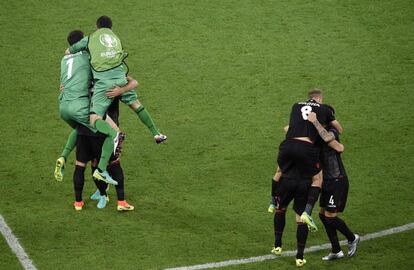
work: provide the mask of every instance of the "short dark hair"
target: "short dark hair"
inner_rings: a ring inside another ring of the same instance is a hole
[[[98,18],[96,22],[96,25],[98,29],[101,28],[107,28],[111,29],[112,27],[112,21],[110,17],[106,16],[102,16]]]
[[[67,40],[70,46],[71,46],[79,41],[84,37],[84,33],[82,31],[78,30],[72,30],[68,35]]]
[[[315,88],[313,89],[311,89],[308,93],[308,98],[312,99],[317,97],[321,97],[322,95],[322,90]]]

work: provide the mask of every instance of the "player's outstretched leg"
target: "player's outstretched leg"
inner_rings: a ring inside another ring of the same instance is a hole
[[[102,147],[102,151],[100,160],[98,164],[98,169],[92,174],[95,179],[103,181],[109,184],[117,185],[117,181],[112,178],[106,170],[107,165],[109,161],[110,157],[116,150],[118,143],[118,137],[120,133],[111,128],[108,123],[101,119],[96,119],[94,123],[96,129],[107,136],[104,142]],[[91,115],[91,119],[93,118]]]
[[[313,219],[307,212],[303,212],[300,218],[302,222],[306,224],[308,227],[309,231],[314,232],[316,232],[318,229],[316,224]]]
[[[148,112],[144,107],[144,106],[139,103],[137,99],[135,102],[130,105],[130,107],[137,115],[140,120],[150,131],[154,137],[155,143],[159,144],[167,140],[167,136],[163,134],[162,135],[156,126],[152,118]]]
[[[61,181],[63,180],[65,164],[66,161],[64,157],[59,157],[56,161],[55,169],[54,174],[54,178],[55,176],[56,181]]]
[[[308,198],[307,203],[305,207],[305,211],[302,213],[301,217],[301,221],[307,224],[309,231],[314,232],[316,232],[318,229],[316,225],[316,224],[311,216],[312,210],[315,204],[318,199],[321,189],[320,186],[311,186],[309,189],[308,194]]]
[[[66,144],[62,153],[61,156],[57,159],[54,173],[55,179],[58,181],[63,181],[65,163],[76,144],[77,137],[77,133],[76,129],[73,129],[70,134],[67,140]]]
[[[111,138],[110,137],[106,137],[102,149],[101,157],[99,162],[98,167],[93,174],[93,176],[95,179],[103,181],[109,184],[117,185],[119,183],[113,179],[112,178],[106,170],[107,165],[113,150],[113,143]]]

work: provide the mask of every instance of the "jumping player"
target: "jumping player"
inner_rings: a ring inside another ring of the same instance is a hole
[[[105,170],[111,152],[116,146],[118,133],[102,119],[112,101],[111,97],[106,96],[106,92],[115,86],[121,87],[127,84],[126,73],[127,68],[124,61],[128,54],[123,49],[120,39],[112,32],[112,22],[110,18],[106,16],[101,16],[96,23],[97,30],[88,37],[84,38],[67,49],[66,53],[76,53],[83,50],[87,50],[91,56],[90,60],[94,81],[94,94],[92,98],[90,109],[90,124],[100,132],[108,136],[104,143],[101,158],[98,165],[98,169],[94,172],[94,177],[109,183],[115,182]],[[160,143],[166,140],[166,136],[160,133],[146,109],[138,102],[136,92],[132,90],[120,94],[120,100],[131,108],[136,113],[139,118],[150,130],[153,135],[156,142]]]
[[[92,79],[92,75],[89,60],[89,54],[85,51],[81,51],[75,54],[70,54],[63,57],[61,63],[61,75],[60,79],[61,85],[61,93],[59,96],[59,111],[62,119],[71,126],[72,130],[68,138],[67,142],[61,155],[57,160],[54,174],[57,181],[63,181],[65,163],[69,155],[75,146],[77,135],[76,126],[83,125],[95,132],[97,131],[89,124],[89,105],[90,107],[89,89]],[[67,39],[69,44],[71,45],[81,40],[84,36],[82,32],[78,30],[70,32]],[[114,129],[119,131],[119,129],[109,116],[105,121]],[[127,84],[127,89],[133,89],[136,85],[136,81]]]
[[[297,222],[298,226],[297,235],[298,250],[296,257],[296,265],[300,267],[304,265],[306,261],[303,257],[303,253],[307,238],[308,230],[316,231],[317,227],[310,215],[316,201],[319,195],[322,183],[322,178],[319,157],[320,147],[314,144],[319,137],[317,129],[308,120],[308,115],[313,111],[318,112],[318,117],[321,122],[325,124],[329,123],[335,126],[340,126],[331,110],[321,102],[323,99],[321,90],[315,89],[308,93],[309,100],[305,102],[300,102],[293,105],[290,117],[289,127],[287,131],[286,139],[282,142],[279,148],[278,163],[278,168],[272,180],[272,198],[279,198],[278,207],[275,216],[275,245],[271,253],[280,254],[282,250],[281,245],[281,236],[283,232],[285,214],[287,205],[291,200],[295,198],[296,204],[295,211],[302,211],[302,213],[297,213]],[[304,197],[306,197],[306,202],[303,208],[298,206],[302,206]],[[334,139],[323,136],[325,141]]]
[[[295,103],[292,107],[289,124],[289,128],[287,132],[286,138],[279,146],[278,164],[282,174],[295,166],[302,178],[312,178],[312,184],[309,190],[307,203],[304,211],[301,215],[302,222],[306,223],[311,231],[316,231],[317,227],[311,216],[312,209],[319,196],[322,183],[322,175],[319,157],[320,147],[315,144],[316,139],[319,137],[318,132],[314,125],[308,121],[308,116],[310,112],[316,112],[319,122],[323,125],[329,124],[337,127],[341,129],[339,124],[335,119],[334,115],[327,105],[322,104],[323,98],[322,91],[318,89],[313,89],[308,94],[309,100],[305,102],[301,102]]]

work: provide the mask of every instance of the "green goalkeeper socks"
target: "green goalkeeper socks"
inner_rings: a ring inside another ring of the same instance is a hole
[[[145,110],[144,106],[141,106],[135,111],[142,123],[146,125],[151,132],[153,136],[160,134],[160,133],[157,128],[150,115],[146,109]]]
[[[77,136],[77,130],[75,129],[73,129],[68,138],[67,142],[61,155],[63,157],[64,157],[66,161],[68,158],[68,157],[74,148],[76,144]]]
[[[102,171],[106,171],[106,168],[113,151],[114,146],[113,139],[116,137],[117,133],[107,122],[101,119],[99,119],[95,121],[95,128],[100,132],[106,135],[108,135],[107,136],[103,144],[102,149],[101,156],[99,161],[98,168]]]
[[[106,137],[102,147],[101,156],[99,161],[98,168],[102,171],[106,171],[107,166],[110,158],[112,154],[114,146],[113,141],[114,140],[109,137]]]
[[[117,131],[112,128],[107,122],[101,119],[99,119],[95,121],[95,128],[100,132],[104,134],[109,136],[112,140],[113,139],[116,137]]]

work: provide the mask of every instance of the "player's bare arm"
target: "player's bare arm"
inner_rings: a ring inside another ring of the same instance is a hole
[[[116,86],[112,89],[108,90],[105,95],[110,98],[113,98],[129,91],[137,87],[138,86],[138,82],[134,79],[132,77],[128,76],[127,78],[128,82],[125,86],[122,87]]]
[[[65,55],[72,54],[76,53],[83,50],[86,50],[88,46],[89,39],[88,37],[84,37],[79,41],[74,44],[73,44],[68,48],[65,51]]]
[[[328,143],[334,140],[336,138],[324,128],[317,119],[316,114],[313,112],[311,112],[308,116],[308,121],[309,121],[314,125],[318,132],[321,138],[327,143]]]
[[[342,153],[344,150],[344,145],[337,141],[338,140],[334,140],[328,143],[329,148],[330,147],[339,153]],[[335,135],[333,133],[329,133],[333,136]]]
[[[340,134],[344,133],[343,132],[343,129],[339,122],[336,120],[332,121],[328,124],[331,126],[335,128],[339,133]]]
[[[340,153],[344,152],[344,146],[336,140],[335,141],[335,137],[333,133],[327,131],[319,122],[316,117],[316,114],[312,112],[312,113],[309,114],[308,120],[313,123],[313,124],[317,130],[322,139],[332,148],[336,151]],[[335,120],[330,123],[335,122],[340,126],[338,121]]]

